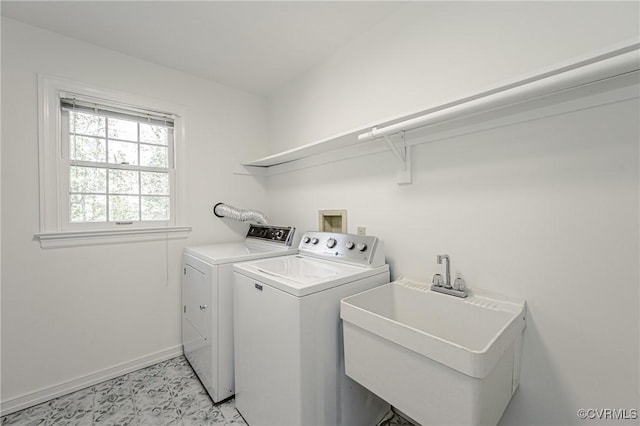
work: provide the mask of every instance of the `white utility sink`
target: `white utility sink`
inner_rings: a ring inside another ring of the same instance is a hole
[[[525,301],[471,290],[469,297],[463,299],[429,290],[431,285],[406,279],[396,281],[344,299],[341,303],[341,316],[343,320],[346,374],[374,392],[405,414],[421,424],[497,424],[519,382],[521,340],[526,321]]]

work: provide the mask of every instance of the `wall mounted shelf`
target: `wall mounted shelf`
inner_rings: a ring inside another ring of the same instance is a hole
[[[397,180],[399,184],[411,183],[411,146],[514,123],[528,119],[554,115],[569,111],[614,101],[637,98],[640,79],[640,43],[633,42],[587,56],[462,98],[408,115],[387,120],[379,124],[358,129],[266,157],[243,163],[236,173],[267,176],[388,150],[397,158],[399,165]]]

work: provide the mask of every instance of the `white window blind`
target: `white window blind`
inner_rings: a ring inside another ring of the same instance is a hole
[[[172,127],[174,126],[174,120],[175,116],[173,114],[150,110],[145,109],[133,106],[127,106],[111,104],[92,99],[92,98],[74,94],[66,93],[60,93],[60,106],[65,109],[95,113],[116,118],[122,118],[130,120],[136,120],[150,124],[162,125]]]

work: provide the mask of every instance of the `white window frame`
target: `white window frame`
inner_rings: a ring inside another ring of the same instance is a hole
[[[185,189],[184,170],[185,132],[184,126],[185,114],[182,106],[166,102],[118,92],[85,84],[50,76],[38,75],[39,144],[40,230],[34,237],[40,242],[42,248],[47,248],[186,238],[191,229],[186,223],[184,200]],[[119,226],[114,223],[71,223],[69,216],[69,164],[63,153],[61,99],[71,93],[98,100],[103,103],[119,106],[126,105],[132,108],[169,112],[174,118],[174,128],[172,153],[174,158],[169,165],[171,220],[166,222],[134,222],[130,225]]]

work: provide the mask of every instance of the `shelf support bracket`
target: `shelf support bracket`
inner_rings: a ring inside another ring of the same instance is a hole
[[[386,143],[391,151],[400,163],[400,168],[397,173],[397,184],[408,184],[412,183],[411,162],[411,146],[406,144],[405,133],[406,132],[402,131],[399,133],[400,137],[399,147],[392,141],[388,135],[383,136]]]

